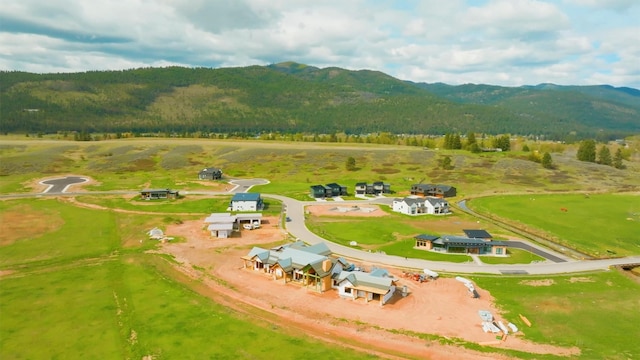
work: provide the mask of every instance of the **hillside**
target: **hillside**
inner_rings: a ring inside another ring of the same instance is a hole
[[[35,74],[19,72],[0,72],[1,132],[50,132],[65,131],[103,132],[186,132],[221,133],[238,132],[253,134],[260,132],[323,133],[345,132],[354,134],[378,132],[432,134],[478,132],[486,133],[541,134],[560,139],[572,132],[584,137],[602,134],[612,138],[640,132],[640,90],[608,87],[568,87],[546,86],[512,88],[481,85],[452,86],[440,84],[418,84],[399,80],[383,73],[369,70],[352,71],[338,68],[321,68],[288,62],[273,65],[215,69],[173,67],[65,74]]]

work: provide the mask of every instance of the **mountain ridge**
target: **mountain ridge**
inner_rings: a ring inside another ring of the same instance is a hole
[[[575,86],[544,84],[513,87],[479,84],[449,85],[441,83],[417,83],[398,79],[382,72],[370,70],[350,70],[334,67],[321,68],[293,62],[284,62],[270,65],[212,69],[173,67],[57,74],[36,74],[21,72],[0,71],[0,132],[36,131],[43,132],[70,131],[110,132],[198,132],[210,133],[247,132],[327,133],[344,132],[353,134],[378,132],[425,134],[462,133],[472,132],[481,133],[542,134],[556,139],[573,133],[585,137],[605,134],[611,138],[640,133],[640,90],[625,87],[617,88],[609,85]]]

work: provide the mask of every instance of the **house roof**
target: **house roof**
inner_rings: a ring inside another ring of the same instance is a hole
[[[483,247],[488,245],[489,243],[483,240],[472,238],[463,237],[450,235],[446,235],[441,237],[443,244],[454,245],[469,247]]]
[[[431,241],[435,240],[439,238],[439,236],[430,235],[426,234],[421,234],[414,237],[416,239],[423,240],[427,240]]]
[[[384,294],[389,291],[392,284],[392,278],[375,276],[368,273],[357,271],[342,271],[338,277],[338,284],[344,281],[348,281],[357,289],[367,291],[379,294]]]
[[[258,193],[236,193],[231,200],[232,201],[259,201],[260,199],[260,194]]]
[[[205,168],[200,171],[201,174],[211,174],[223,171],[219,168],[211,167],[209,168]]]
[[[467,237],[472,238],[476,238],[489,239],[493,237],[493,236],[486,231],[484,230],[478,230],[473,229],[469,230],[463,230],[463,231]]]
[[[229,213],[212,213],[211,215],[204,219],[205,224],[206,223],[232,223],[236,221],[237,217],[233,216]]]
[[[258,257],[263,263],[267,262],[270,255],[270,251],[259,247],[253,247],[251,251],[247,255],[245,258],[251,259],[255,257]]]
[[[144,193],[177,193],[177,191],[173,191],[169,189],[144,189],[140,191]]]
[[[310,264],[321,262],[328,258],[325,256],[316,254],[301,250],[288,247],[281,252],[276,255],[279,259],[283,259],[288,257],[291,258],[292,264],[294,267],[300,269]]]
[[[213,223],[208,225],[207,230],[210,231],[229,230],[233,230],[233,223]]]
[[[336,183],[329,183],[325,185],[328,187],[335,188],[341,188],[346,187]]]
[[[365,182],[359,182],[354,185],[356,186],[367,186],[367,183]]]
[[[305,245],[303,241],[298,241],[293,243],[288,247],[295,249],[319,255],[326,256],[330,255],[331,251],[326,244],[322,242],[312,245]]]
[[[424,199],[425,203],[429,202],[428,203],[435,207],[438,206],[445,206],[447,205],[447,201],[440,198],[434,197],[425,197]]]
[[[413,188],[424,190],[428,190],[434,188],[434,185],[430,184],[426,184],[418,183],[420,184],[416,184],[412,185],[412,189]]]

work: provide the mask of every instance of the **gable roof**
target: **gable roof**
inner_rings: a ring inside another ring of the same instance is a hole
[[[329,247],[323,242],[318,243],[313,245],[309,245],[303,244],[305,243],[301,241],[297,241],[289,245],[290,248],[301,250],[318,255],[327,256],[331,254]]]
[[[358,271],[342,271],[338,277],[338,284],[344,281],[348,281],[352,284],[354,288],[379,294],[384,294],[388,292],[392,284],[392,279],[387,277],[372,276],[371,274]]]
[[[260,194],[258,193],[236,193],[231,200],[232,201],[260,201]]]
[[[254,257],[258,257],[259,258],[261,262],[265,263],[267,262],[270,255],[270,251],[259,247],[254,247],[249,253],[246,257],[246,258],[251,259]]]
[[[484,230],[463,230],[464,233],[470,238],[474,238],[489,239],[493,237],[493,236],[486,231]]]

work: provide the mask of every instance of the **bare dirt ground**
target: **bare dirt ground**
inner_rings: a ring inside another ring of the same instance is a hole
[[[239,236],[226,239],[212,238],[204,227],[202,221],[190,221],[167,227],[166,235],[183,237],[187,242],[162,244],[161,251],[173,255],[179,263],[178,269],[192,278],[200,279],[212,290],[211,297],[218,301],[225,296],[224,305],[239,309],[239,304],[247,305],[275,315],[269,320],[284,328],[292,328],[321,340],[365,351],[385,358],[470,359],[509,359],[505,356],[482,353],[452,345],[447,345],[406,335],[410,332],[438,335],[500,348],[505,348],[534,353],[567,356],[579,354],[579,349],[536,344],[526,341],[523,331],[500,342],[493,333],[483,333],[478,310],[490,310],[497,319],[507,323],[510,319],[500,314],[487,290],[476,288],[480,296],[479,300],[471,298],[465,286],[453,278],[441,278],[433,282],[420,283],[405,279],[399,269],[386,268],[398,279],[397,287],[408,286],[409,294],[406,298],[398,295],[382,307],[377,301],[366,303],[363,299],[353,300],[340,299],[334,290],[320,294],[295,284],[276,281],[264,274],[244,269],[242,258],[254,245],[266,247],[285,240],[287,234],[276,226],[277,219],[264,218],[266,223],[258,230],[243,230]]]
[[[321,217],[325,216],[356,217],[380,217],[389,216],[389,214],[381,209],[378,205],[372,204],[360,205],[357,209],[347,205],[341,205],[338,203],[332,203],[334,204],[310,205],[305,208],[306,212],[313,216]],[[429,217],[429,230],[439,233],[447,232],[462,233],[462,229],[471,229],[478,228],[478,223],[474,221],[456,220],[455,224],[449,220],[447,216]],[[351,211],[342,212],[339,208],[352,208]]]

